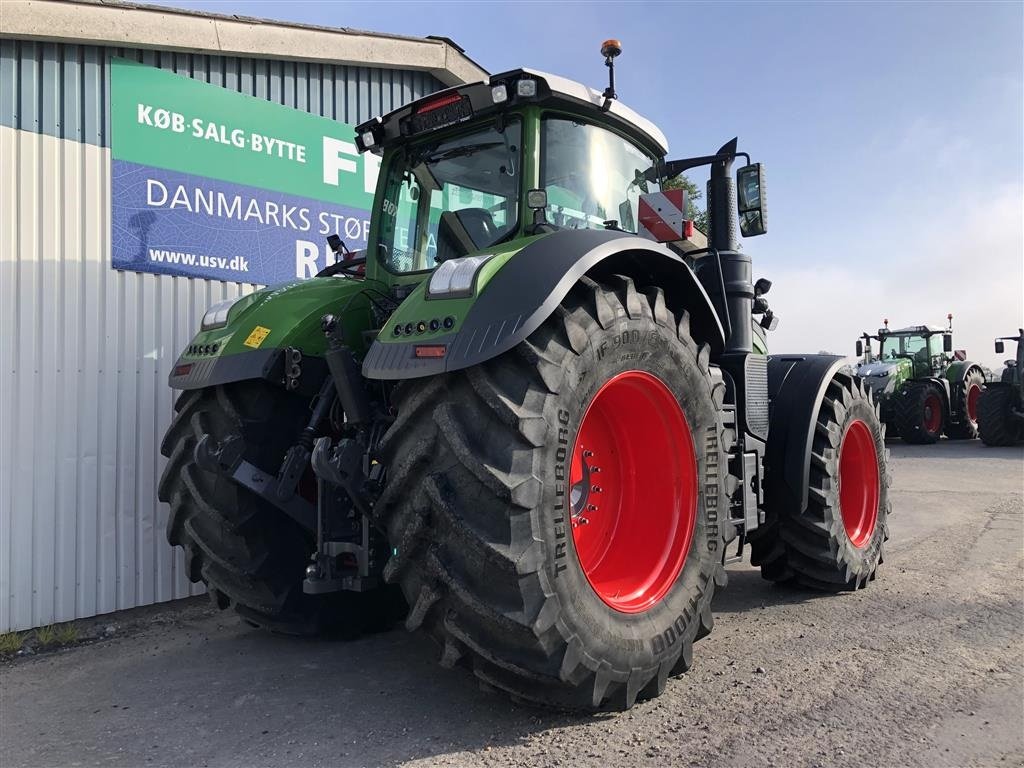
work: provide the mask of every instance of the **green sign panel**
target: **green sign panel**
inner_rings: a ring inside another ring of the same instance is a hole
[[[268,284],[314,274],[333,260],[324,238],[336,232],[352,249],[364,247],[368,230],[368,216],[379,168],[379,157],[358,154],[354,142],[354,127],[127,60],[113,60],[111,105],[113,261],[116,268]]]

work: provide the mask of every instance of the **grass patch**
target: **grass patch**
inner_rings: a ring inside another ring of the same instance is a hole
[[[35,641],[39,648],[43,649],[67,645],[75,642],[78,638],[78,630],[73,623],[69,623],[50,625],[35,629]]]
[[[0,654],[14,654],[21,649],[24,643],[24,637],[21,633],[15,632],[0,633]]]

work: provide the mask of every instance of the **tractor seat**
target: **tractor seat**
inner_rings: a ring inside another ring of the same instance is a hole
[[[482,208],[468,208],[457,211],[447,211],[441,214],[438,230],[437,247],[437,262],[465,255],[491,244],[498,238],[498,231],[490,212]]]

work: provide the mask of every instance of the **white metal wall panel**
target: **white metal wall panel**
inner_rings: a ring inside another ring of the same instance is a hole
[[[0,40],[0,631],[22,629],[186,596],[200,591],[186,580],[182,553],[167,546],[164,533],[168,508],[156,500],[156,485],[165,460],[157,450],[171,415],[174,394],[165,383],[176,353],[187,344],[208,304],[249,291],[254,286],[116,271],[110,265],[109,60],[120,55],[351,124],[441,88],[440,82],[423,73],[186,54]]]

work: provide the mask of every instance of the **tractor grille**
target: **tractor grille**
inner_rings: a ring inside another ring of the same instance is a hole
[[[746,416],[747,428],[755,436],[766,440],[768,434],[769,414],[767,356],[752,354],[747,356],[745,366],[745,382]]]

